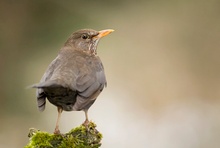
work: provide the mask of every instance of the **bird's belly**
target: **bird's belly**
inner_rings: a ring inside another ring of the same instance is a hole
[[[49,102],[58,107],[61,107],[63,110],[68,111],[72,111],[73,109],[73,107],[76,101],[76,92],[71,90],[69,90],[65,88],[58,88],[60,89],[56,88],[50,88],[50,89],[45,90],[46,96]]]
[[[75,98],[68,96],[64,96],[66,97],[47,97],[48,101],[54,105],[58,107],[61,107],[63,110],[68,111],[73,111],[73,107],[75,103]]]

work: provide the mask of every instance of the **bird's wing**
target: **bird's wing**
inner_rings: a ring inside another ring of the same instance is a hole
[[[75,89],[76,89],[78,93],[77,100],[74,106],[75,109],[78,110],[84,109],[91,103],[93,103],[96,98],[103,89],[107,82],[106,81],[104,70],[104,68],[102,64],[100,59],[97,56],[95,59],[93,58],[91,63],[89,59],[86,59],[82,57],[77,57],[80,58],[76,61],[80,61],[78,69],[78,75],[76,79],[75,85]]]
[[[48,67],[46,71],[41,79],[39,84],[34,85],[33,87],[38,88],[36,91],[37,99],[38,107],[39,111],[44,111],[46,102],[46,96],[42,88],[42,86],[53,85],[53,81],[46,81],[50,79],[54,71],[57,66],[58,65],[60,64],[60,60],[58,57],[54,59]],[[55,82],[54,83],[55,85]]]

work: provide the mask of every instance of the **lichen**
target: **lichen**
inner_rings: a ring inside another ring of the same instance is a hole
[[[30,140],[29,144],[24,148],[99,148],[101,145],[102,134],[96,129],[96,124],[92,122],[90,122],[86,128],[84,125],[80,125],[80,126],[73,129],[68,132],[68,133],[60,135],[54,134],[52,134],[31,128],[28,135],[30,139]]]

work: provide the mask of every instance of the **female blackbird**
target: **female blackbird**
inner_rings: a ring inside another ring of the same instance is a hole
[[[44,74],[39,84],[32,86],[37,89],[37,97],[38,107],[41,112],[45,109],[46,102],[46,98],[54,105],[58,107],[58,116],[54,133],[59,134],[59,122],[62,111],[78,111],[83,110],[85,113],[85,117],[84,126],[88,125],[89,121],[87,112],[90,107],[95,101],[98,96],[106,85],[107,84],[105,76],[104,69],[102,63],[100,59],[97,55],[96,51],[99,40],[103,37],[114,31],[115,30],[109,29],[100,31],[96,31],[91,29],[85,29],[74,32],[71,35],[59,52],[58,56],[53,60]]]

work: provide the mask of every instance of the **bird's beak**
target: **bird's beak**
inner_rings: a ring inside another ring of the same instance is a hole
[[[97,38],[101,38],[109,34],[115,30],[111,29],[105,29],[107,30],[102,30],[98,32],[100,33],[96,36],[94,37]]]
[[[96,54],[96,50],[98,43],[100,39],[101,38],[109,34],[115,30],[112,29],[108,29],[104,30],[98,31],[98,34],[92,37],[92,44],[90,44],[91,46],[90,45],[89,50]]]

